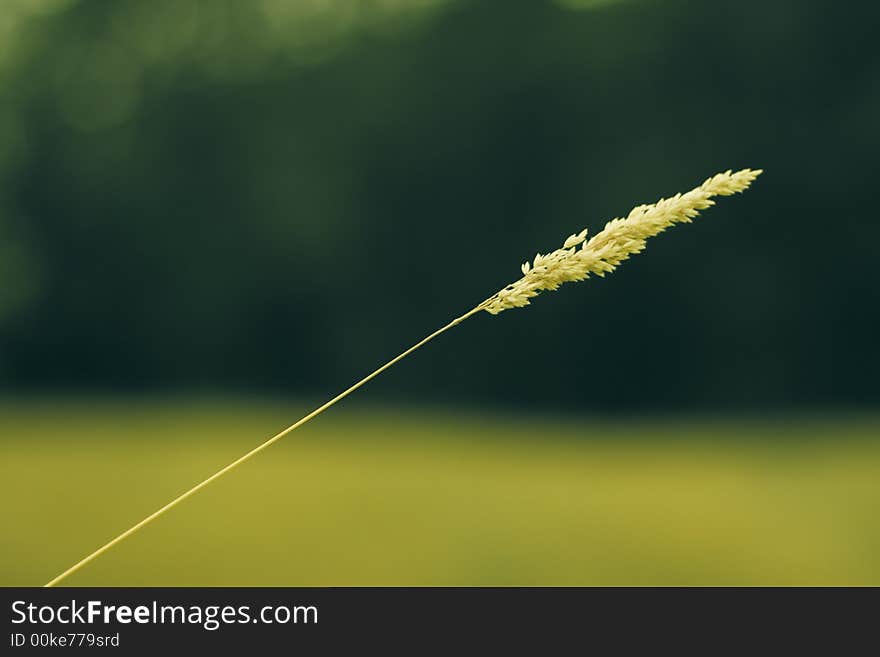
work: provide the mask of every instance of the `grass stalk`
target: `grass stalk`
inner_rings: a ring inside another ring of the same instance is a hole
[[[744,169],[735,173],[729,170],[706,179],[702,184],[686,193],[660,200],[654,204],[637,206],[624,218],[615,218],[607,223],[604,229],[588,240],[586,230],[570,235],[560,248],[547,254],[537,253],[533,261],[523,263],[521,277],[475,307],[423,339],[288,427],[194,486],[99,548],[48,582],[45,587],[56,585],[211,483],[247,461],[307,422],[313,419],[428,342],[480,311],[494,315],[506,310],[530,305],[530,300],[542,292],[556,290],[564,283],[584,280],[593,275],[602,276],[613,271],[624,261],[643,250],[648,239],[679,223],[689,223],[703,210],[715,205],[714,196],[729,196],[744,191],[761,174],[761,170]]]
[[[481,310],[481,304],[442,327],[372,372],[345,390],[283,430],[189,489],[137,523],[100,547],[45,584],[44,587],[54,587],[121,542],[160,517],[211,483],[233,470],[339,402],[389,368],[432,340]]]

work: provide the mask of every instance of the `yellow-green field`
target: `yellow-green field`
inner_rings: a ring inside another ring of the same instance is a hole
[[[298,431],[71,577],[70,585],[393,585],[880,584],[880,417],[723,420],[606,421],[366,408],[348,406],[336,409]],[[179,493],[298,417],[304,406],[222,400],[185,402],[8,401],[0,404],[0,527],[0,585],[39,585]]]

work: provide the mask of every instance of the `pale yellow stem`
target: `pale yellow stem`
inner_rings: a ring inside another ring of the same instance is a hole
[[[194,486],[84,558],[47,583],[44,587],[52,587],[80,569],[116,545],[165,513],[215,480],[221,477],[307,422],[319,415],[386,370],[433,339],[481,310],[484,304],[481,304],[428,336],[374,371],[350,387],[288,427]]]

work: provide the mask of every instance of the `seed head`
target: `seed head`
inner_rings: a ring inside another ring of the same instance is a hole
[[[545,290],[555,290],[564,283],[584,280],[593,274],[602,276],[614,270],[621,262],[644,249],[648,238],[658,234],[676,223],[689,223],[703,210],[714,205],[713,196],[727,196],[744,191],[763,171],[744,169],[735,173],[728,171],[715,175],[693,190],[652,204],[636,206],[626,218],[615,218],[608,222],[602,230],[587,241],[587,229],[569,236],[561,248],[544,255],[538,252],[532,262],[525,262],[521,267],[523,277],[507,286],[481,304],[480,308],[494,315],[508,309],[529,305],[530,299]]]

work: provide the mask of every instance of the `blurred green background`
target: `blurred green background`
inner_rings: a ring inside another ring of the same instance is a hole
[[[75,584],[755,584],[880,583],[880,362],[875,169],[880,137],[880,51],[875,44],[880,5],[823,1],[511,0],[212,0],[6,0],[0,13],[0,484],[2,522],[0,584],[39,584],[417,340],[519,276],[519,263],[588,225],[592,232],[637,204],[689,189],[720,169],[751,167],[767,171],[745,196],[726,199],[693,225],[666,234],[613,275],[541,297],[529,309],[476,317],[370,384],[353,399],[190,501],[71,579]]]

